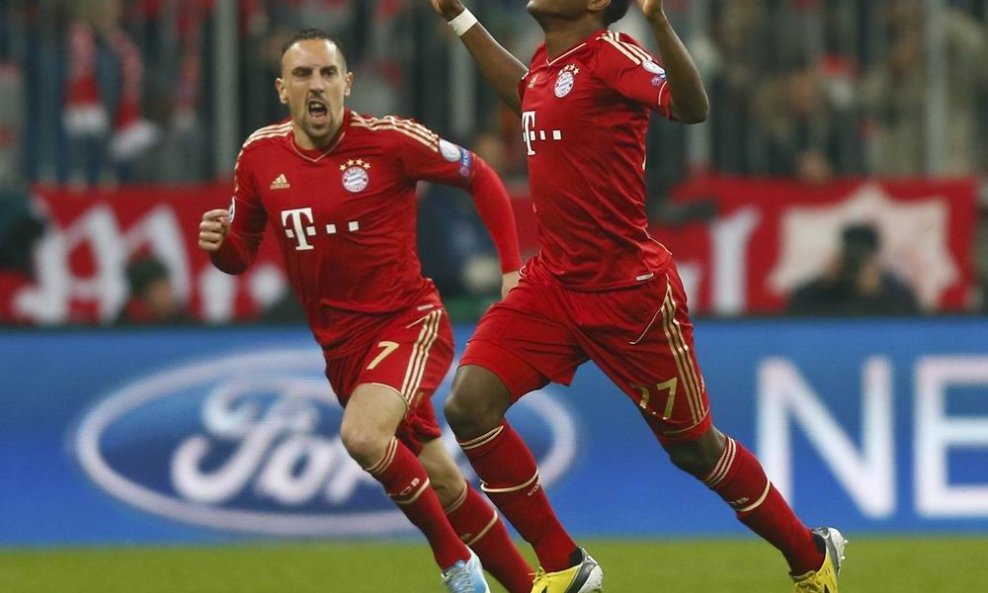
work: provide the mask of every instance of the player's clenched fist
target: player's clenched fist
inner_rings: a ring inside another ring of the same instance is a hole
[[[430,0],[435,11],[448,20],[451,20],[463,12],[464,6],[460,0]]]
[[[663,0],[638,0],[638,3],[641,7],[643,12],[647,19],[651,20],[652,19],[663,15]]]
[[[206,251],[211,252],[218,250],[229,232],[230,226],[229,212],[225,209],[216,209],[205,212],[199,226],[199,237],[198,244],[200,248]]]

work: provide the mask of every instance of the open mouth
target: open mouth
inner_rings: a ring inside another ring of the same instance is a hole
[[[318,121],[323,120],[327,117],[328,113],[326,105],[318,101],[309,101],[308,106],[308,112],[311,118]]]

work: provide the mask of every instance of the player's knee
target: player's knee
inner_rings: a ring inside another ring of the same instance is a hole
[[[483,409],[470,395],[458,390],[454,389],[444,404],[444,414],[452,430],[459,436],[471,436],[477,430],[477,426],[483,422],[480,418]]]
[[[458,499],[466,486],[466,482],[462,475],[458,474],[447,474],[434,477],[430,475],[430,482],[433,489],[436,493],[437,497],[444,508],[448,507]]]
[[[707,476],[719,460],[725,444],[724,437],[719,431],[712,427],[697,440],[679,443],[666,443],[664,447],[674,465],[685,472],[702,479]]]
[[[470,438],[482,435],[500,424],[506,411],[511,404],[510,395],[507,388],[495,374],[481,367],[469,366],[460,369],[455,377],[451,394],[445,404],[444,411],[447,421],[458,438]]]
[[[345,422],[341,429],[341,440],[349,455],[362,467],[367,468],[376,464],[384,455],[392,435],[383,435],[359,426],[347,425]]]

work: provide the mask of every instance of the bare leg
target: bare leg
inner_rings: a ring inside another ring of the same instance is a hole
[[[511,538],[504,524],[485,496],[469,485],[458,467],[439,438],[424,444],[419,457],[428,474],[449,521],[459,536],[479,557],[484,568],[492,575],[511,593],[529,593],[532,586],[532,569],[521,555]]]
[[[511,403],[511,394],[499,377],[485,368],[469,365],[460,368],[454,380],[453,390],[445,408],[445,413],[461,447],[483,482],[481,487],[527,542],[533,546],[542,567],[550,573],[564,570],[582,561],[582,553],[559,522],[540,484],[536,461],[525,443],[503,418]]]

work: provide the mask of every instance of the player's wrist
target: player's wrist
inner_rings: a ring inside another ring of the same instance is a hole
[[[468,30],[478,23],[477,19],[467,7],[462,7],[462,11],[452,18],[448,20],[448,24],[453,31],[458,37],[462,37]]]

